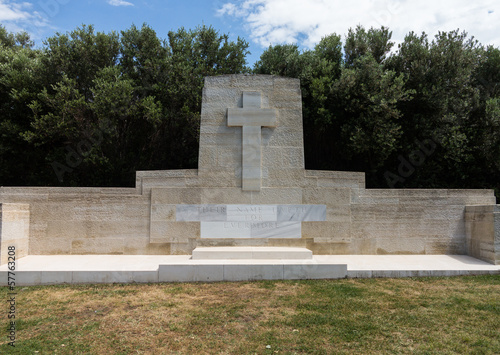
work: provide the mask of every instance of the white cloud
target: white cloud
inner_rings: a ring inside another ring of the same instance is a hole
[[[401,43],[408,32],[413,31],[419,34],[424,31],[430,36],[434,36],[439,31],[464,30],[484,44],[500,45],[500,3],[496,0],[480,0],[472,2],[468,0],[444,0],[440,1],[430,0],[413,1],[405,0],[353,0],[349,1],[331,0],[243,0],[239,1],[229,1],[218,10],[218,15],[231,17],[235,19],[242,20],[252,40],[263,47],[280,43],[297,43],[307,48],[312,48],[323,36],[333,33],[345,35],[349,28],[354,28],[359,24],[367,28],[385,26],[393,31],[393,40]]]
[[[18,4],[4,1],[0,0],[0,21],[4,22],[5,21],[15,21],[24,20],[32,16],[28,12],[23,9],[27,7],[26,4]]]
[[[134,4],[123,0],[108,0],[107,3],[113,6],[134,6]]]
[[[0,0],[0,22],[9,32],[16,32],[25,31],[31,34],[31,36],[35,38],[42,28],[44,28],[48,26],[47,18],[38,12],[33,10],[33,4],[26,2],[21,2],[6,0]]]

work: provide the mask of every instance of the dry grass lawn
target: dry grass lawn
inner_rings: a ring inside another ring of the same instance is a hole
[[[500,354],[500,275],[475,277],[405,279],[359,279],[304,281],[276,281],[224,283],[93,285],[30,287],[16,287],[16,344],[14,348],[7,344],[7,307],[2,318],[5,325],[0,353],[25,354],[298,354],[384,354],[388,353],[447,354]],[[2,299],[7,299],[8,288],[1,288]]]

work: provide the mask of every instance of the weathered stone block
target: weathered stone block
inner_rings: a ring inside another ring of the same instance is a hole
[[[150,241],[152,243],[186,243],[189,238],[200,238],[200,222],[195,222],[159,221],[155,221],[151,222]]]
[[[262,188],[260,192],[251,192],[251,203],[254,204],[301,204],[303,199],[302,196],[302,189],[298,188],[283,188],[278,187],[274,188]]]
[[[350,239],[350,223],[334,222],[325,221],[323,222],[302,222],[302,238],[314,238],[315,242],[319,238],[329,238],[338,242],[344,241]]]
[[[183,203],[188,204],[197,204],[201,203],[201,196],[202,188],[154,188],[151,192],[151,203],[155,205],[164,204],[179,204]]]
[[[151,207],[151,221],[175,221],[176,217],[176,205],[174,204],[152,204]]]
[[[396,255],[405,254],[426,254],[426,244],[425,239],[421,238],[400,238],[396,239],[392,238],[378,238],[376,244],[377,250],[377,254],[385,255],[388,254]]]
[[[84,239],[73,239],[71,243],[71,254],[81,255],[86,254],[113,254],[120,255],[124,253],[125,244],[124,242],[124,238],[102,238],[98,239],[94,238],[86,238]]]
[[[206,188],[201,190],[201,198],[199,204],[209,204],[215,202],[222,204],[248,204],[252,202],[252,192],[248,191],[244,191],[239,188]]]
[[[349,205],[350,203],[350,197],[351,191],[347,188],[309,188],[303,190],[303,204],[310,204],[314,203],[325,204],[330,207],[330,206]]]
[[[29,251],[29,239],[30,217],[30,210],[28,204],[0,203],[0,265],[7,263],[9,260],[9,256],[13,256],[18,259],[28,255]]]

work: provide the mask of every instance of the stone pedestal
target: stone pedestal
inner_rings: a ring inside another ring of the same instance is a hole
[[[198,247],[193,250],[192,255],[192,260],[237,260],[241,259],[256,260],[264,259],[279,260],[308,260],[312,259],[312,252],[305,248],[281,247]]]

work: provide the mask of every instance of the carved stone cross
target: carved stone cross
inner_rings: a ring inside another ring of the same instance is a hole
[[[243,92],[243,108],[228,108],[227,114],[229,127],[238,126],[242,126],[242,189],[245,191],[260,191],[261,183],[261,127],[276,127],[276,109],[261,109],[261,96],[260,92]]]

